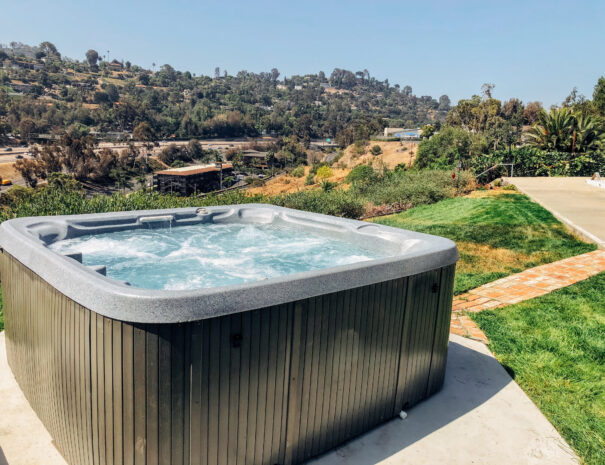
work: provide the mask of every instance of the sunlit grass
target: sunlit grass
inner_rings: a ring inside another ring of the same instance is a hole
[[[460,293],[494,280],[529,268],[587,252],[595,249],[595,245],[584,243],[575,237],[549,212],[522,194],[506,191],[499,191],[449,199],[430,205],[423,205],[398,214],[373,219],[376,223],[447,237],[457,242],[461,257],[457,270],[455,293]]]
[[[587,464],[605,464],[605,272],[590,279],[541,297],[492,311],[485,311],[471,315],[488,337],[491,349],[499,360],[514,372],[516,381]]]

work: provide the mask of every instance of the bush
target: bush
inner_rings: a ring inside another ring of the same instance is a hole
[[[469,172],[460,172],[456,179],[452,179],[451,172],[447,171],[421,170],[423,171],[397,171],[387,172],[378,182],[370,183],[354,183],[351,190],[354,195],[376,205],[392,206],[393,210],[403,210],[421,204],[431,204],[443,199],[449,198],[469,192],[474,189],[474,176]]]
[[[382,153],[382,150],[380,146],[378,145],[373,145],[371,149],[371,153],[375,156],[376,156]]]
[[[356,155],[361,155],[365,154],[366,150],[366,142],[362,140],[359,140],[355,142],[355,147],[354,151]]]
[[[325,179],[329,178],[333,176],[333,172],[331,168],[328,166],[322,166],[317,169],[316,176],[320,179]]]
[[[299,178],[303,177],[305,172],[304,166],[301,165],[292,170],[290,174],[294,177]]]
[[[378,179],[378,175],[372,167],[368,165],[359,165],[350,171],[345,180],[350,183],[359,183],[366,184],[374,182]]]
[[[468,169],[473,158],[485,152],[487,148],[487,144],[484,137],[480,135],[471,133],[461,128],[449,127],[445,127],[438,133],[433,136],[429,139],[424,139],[418,146],[417,155],[414,166],[418,168],[424,168],[445,170],[454,168],[459,161],[464,169]]]
[[[362,201],[349,192],[335,189],[327,192],[321,190],[303,191],[295,193],[273,197],[269,201],[273,204],[285,207],[342,217],[353,218],[358,218],[362,216],[364,211],[364,206]]]
[[[472,169],[477,174],[482,173],[489,168],[501,163],[514,163],[514,176],[590,176],[595,172],[605,172],[605,152],[595,152],[587,154],[572,154],[565,152],[549,152],[530,147],[521,147],[510,151],[506,150],[481,155],[472,160]],[[486,182],[503,175],[509,175],[511,169],[506,166],[500,166],[484,174],[479,181]]]
[[[315,183],[314,180],[314,176],[312,172],[309,172],[306,177],[305,184],[305,185],[310,186],[308,185],[312,185]]]
[[[337,185],[337,183],[335,183],[328,181],[324,179],[321,183],[321,189],[325,192],[327,192],[333,190]]]

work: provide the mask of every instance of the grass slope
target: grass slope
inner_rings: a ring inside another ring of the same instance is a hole
[[[496,191],[478,191],[468,196],[449,199],[430,205],[419,206],[399,214],[376,218],[373,222],[446,237],[456,241],[462,260],[458,263],[455,292],[460,293],[505,276],[536,266],[594,250],[596,246],[582,242],[569,233],[561,223],[549,212],[525,196],[515,192],[500,190]]]
[[[605,272],[590,279],[539,298],[493,311],[486,311],[471,315],[490,339],[490,347],[500,362],[514,371],[516,381],[587,464],[605,464]]]

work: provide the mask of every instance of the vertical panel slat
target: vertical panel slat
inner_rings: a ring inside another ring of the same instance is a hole
[[[251,328],[251,312],[246,312],[241,315],[241,338],[240,377],[239,390],[238,413],[237,444],[237,465],[245,465],[248,442],[248,425],[249,393],[250,363],[251,343],[252,339]]]
[[[201,435],[201,410],[202,406],[201,399],[201,373],[202,369],[201,365],[202,359],[202,336],[201,331],[202,327],[201,323],[197,322],[191,325],[191,378],[190,387],[191,385],[190,414],[190,433],[191,437],[190,446],[190,461],[191,465],[200,465],[201,461],[200,437]]]
[[[209,385],[208,398],[208,440],[207,444],[208,450],[208,464],[213,465],[218,465],[219,443],[219,424],[221,413],[219,406],[220,398],[220,363],[221,343],[220,319],[212,319],[208,321],[210,341],[209,348],[209,376],[208,381]]]
[[[294,304],[293,315],[292,340],[291,350],[289,395],[288,404],[288,419],[286,436],[285,465],[292,465],[295,459],[299,442],[300,408],[300,399],[301,395],[300,388],[300,360],[302,351],[301,347],[303,339],[303,334],[304,311],[302,303],[298,302]]]
[[[267,324],[268,328],[268,340],[265,346],[267,353],[266,381],[265,412],[265,419],[263,453],[262,459],[264,463],[276,463],[271,461],[273,455],[273,427],[275,420],[274,411],[275,413],[276,383],[276,373],[277,369],[276,365],[277,361],[279,320],[279,307],[271,307],[265,311],[269,320]]]
[[[134,461],[135,465],[145,465],[147,453],[147,419],[148,419],[146,402],[147,396],[147,387],[148,351],[146,345],[146,333],[140,326],[134,326],[133,331],[133,378],[134,384],[133,388],[134,392]]]
[[[158,456],[158,460],[160,464],[170,463],[171,459],[172,437],[172,385],[171,387],[172,375],[171,356],[172,352],[171,329],[171,325],[159,325],[158,328],[158,369],[159,373],[158,386],[158,443],[159,449]]]
[[[113,434],[114,456],[114,465],[123,465],[123,447],[122,443],[123,435],[123,423],[124,421],[122,409],[122,394],[123,390],[122,377],[122,362],[123,358],[122,347],[122,323],[118,321],[112,320],[113,359],[111,365],[113,369],[112,378],[113,392],[112,396],[113,400]]]
[[[240,386],[240,372],[241,368],[240,364],[242,352],[242,322],[241,324],[242,315],[239,313],[229,317],[230,326],[228,335],[229,339],[233,338],[234,343],[230,345],[230,356],[229,379],[230,388],[229,391],[229,421],[227,451],[227,463],[236,465],[238,458],[238,438],[240,412],[239,408]]]
[[[230,379],[231,347],[230,327],[231,319],[230,315],[225,317],[218,319],[219,324],[217,330],[220,339],[216,348],[218,356],[216,367],[218,371],[218,397],[215,401],[218,406],[218,454],[217,461],[219,465],[227,465],[229,438]]]
[[[133,326],[129,324],[124,324],[122,328],[122,358],[121,362],[123,387],[123,461],[124,465],[134,465],[134,445],[135,441],[134,434],[134,381],[133,377],[134,373],[133,360],[134,362],[133,343]]]
[[[184,401],[183,397],[185,392],[185,359],[184,355],[185,343],[185,336],[184,325],[180,324],[176,325],[171,325],[170,344],[171,390],[170,396],[171,432],[171,464],[176,465],[182,465],[184,456],[184,437],[185,431],[183,422],[185,415]]]
[[[158,425],[159,420],[158,403],[159,375],[158,371],[159,343],[156,327],[148,327],[146,334],[146,379],[146,434],[147,440],[146,445],[147,465],[158,465],[159,448]]]

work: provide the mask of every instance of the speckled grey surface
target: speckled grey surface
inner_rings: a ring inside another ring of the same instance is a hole
[[[199,320],[226,314],[266,307],[412,275],[455,263],[459,257],[456,245],[448,239],[385,226],[261,204],[246,204],[229,206],[124,212],[82,215],[20,218],[6,221],[0,225],[0,247],[65,295],[85,307],[102,315],[124,321],[146,323],[172,323]],[[76,257],[63,256],[49,249],[47,245],[55,241],[90,234],[143,227],[155,221],[170,221],[172,225],[239,222],[246,223],[280,223],[364,245],[389,251],[389,257],[375,260],[288,275],[239,285],[191,290],[153,290],[133,287],[105,276],[81,264]]]

